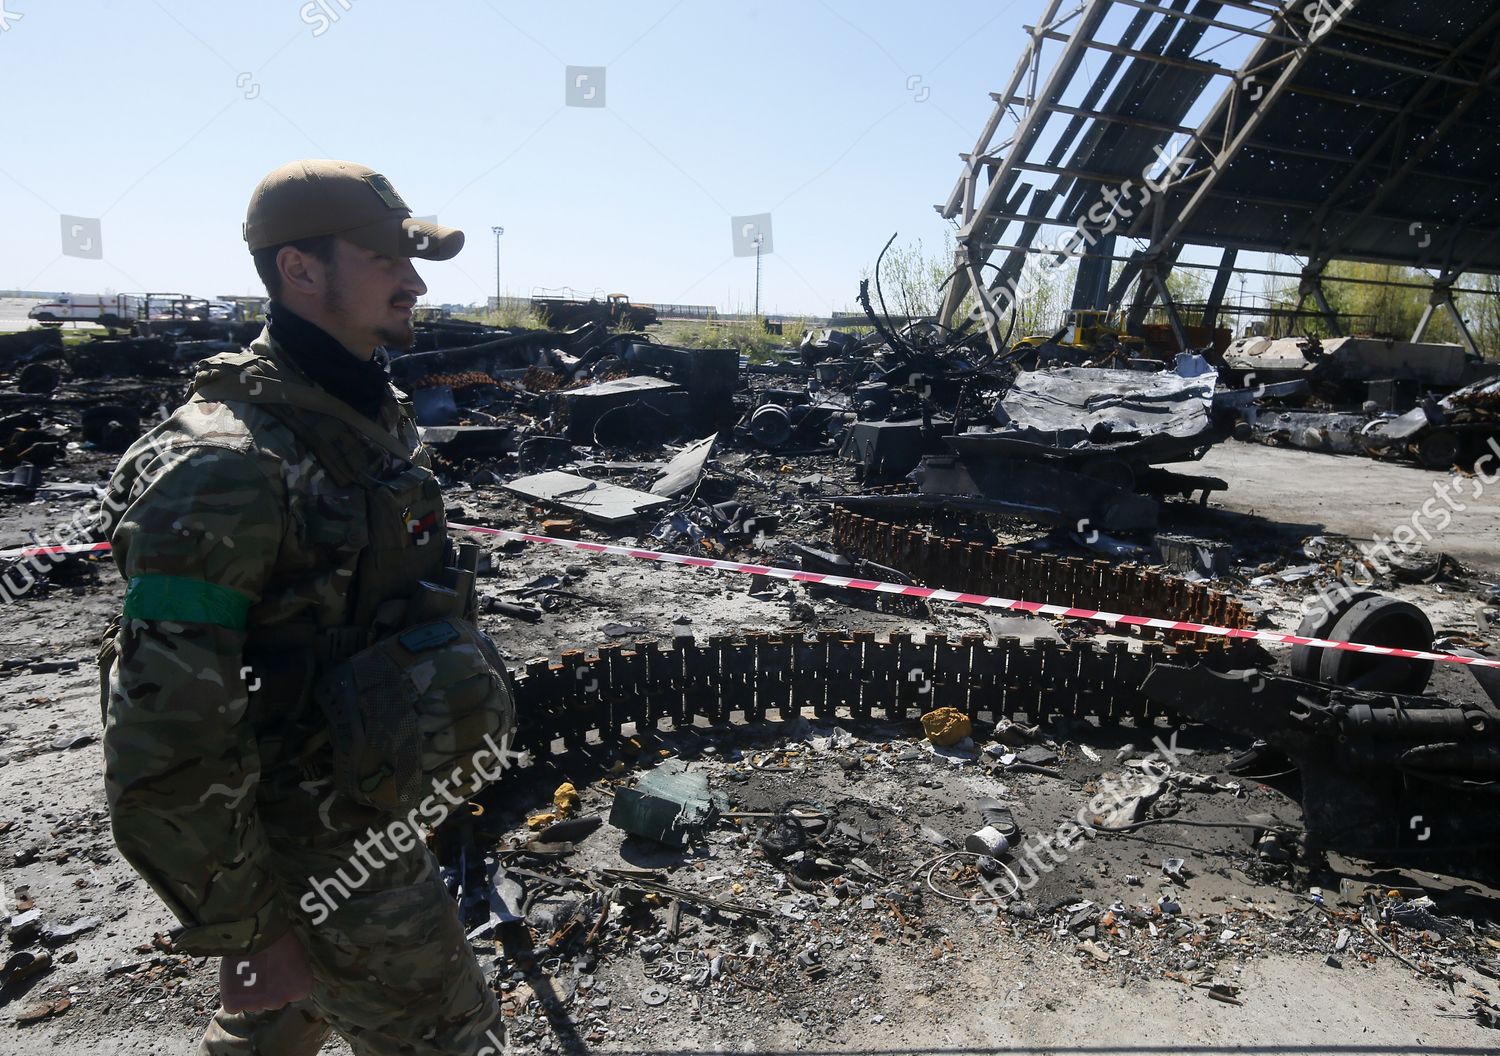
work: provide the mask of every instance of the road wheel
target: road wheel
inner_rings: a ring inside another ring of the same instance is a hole
[[[49,394],[57,388],[60,376],[57,368],[48,363],[34,362],[26,365],[19,373],[16,384],[18,392],[29,394]]]
[[[1434,469],[1450,469],[1458,460],[1462,446],[1460,437],[1450,430],[1433,430],[1415,444],[1415,454],[1422,465]]]
[[[1416,650],[1431,650],[1433,642],[1433,628],[1427,615],[1414,604],[1387,597],[1373,597],[1356,603],[1342,615],[1328,637],[1336,640]],[[1433,662],[1326,649],[1318,662],[1320,681],[1366,691],[1411,694],[1422,694],[1431,676]]]
[[[1367,599],[1381,597],[1378,593],[1371,591],[1358,591],[1339,597],[1329,606],[1320,605],[1304,617],[1296,632],[1299,637],[1328,638],[1341,617],[1354,605]],[[1325,650],[1302,645],[1293,645],[1289,658],[1290,673],[1293,677],[1310,681],[1318,681],[1320,660]]]

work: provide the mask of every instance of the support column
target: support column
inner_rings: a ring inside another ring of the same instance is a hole
[[[993,357],[998,357],[1002,350],[999,342],[998,329],[1000,322],[995,302],[990,291],[982,281],[982,266],[971,259],[967,269],[967,276],[982,313],[980,321]],[[1012,311],[1019,311],[1014,297],[1007,293],[1007,297]]]
[[[1344,336],[1339,318],[1327,300],[1321,282],[1322,266],[1308,268],[1303,271],[1299,287],[1298,311],[1309,296],[1313,299],[1330,330],[1331,336],[1338,337]]]
[[[1166,273],[1158,266],[1153,264],[1148,273],[1163,308],[1167,315],[1168,321],[1181,352],[1190,351],[1190,344],[1183,324],[1174,301],[1166,284]]]
[[[1202,322],[1202,325],[1211,331],[1217,326],[1219,313],[1230,281],[1233,275],[1238,251],[1233,248],[1226,248],[1223,252],[1220,265],[1210,292]]]
[[[1480,359],[1480,354],[1477,345],[1467,324],[1459,311],[1452,292],[1452,285],[1451,281],[1435,283],[1429,297],[1429,301],[1419,321],[1411,339],[1414,344],[1422,341],[1434,315],[1439,308],[1445,310],[1454,324],[1460,336],[1460,340],[1471,358]]]
[[[1436,287],[1429,296],[1429,300],[1418,322],[1411,338],[1411,343],[1421,343],[1424,337],[1437,308],[1441,302]]]
[[[1166,284],[1166,279],[1172,269],[1172,265],[1155,258],[1148,258],[1141,263],[1139,280],[1132,305],[1125,320],[1126,333],[1137,334],[1153,303],[1159,301],[1168,321],[1180,351],[1188,351],[1189,343],[1179,312]]]
[[[1125,298],[1132,285],[1138,278],[1141,265],[1137,258],[1132,257],[1123,267],[1120,274],[1108,291],[1106,302],[1106,307],[1112,312],[1120,312],[1123,316]]]

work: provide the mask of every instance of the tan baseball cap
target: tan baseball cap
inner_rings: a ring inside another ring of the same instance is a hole
[[[347,161],[304,159],[280,166],[262,180],[252,195],[242,233],[251,252],[313,237],[335,235],[364,248],[391,256],[446,260],[458,254],[464,243],[463,231],[412,217],[411,210],[384,176],[367,167]]]

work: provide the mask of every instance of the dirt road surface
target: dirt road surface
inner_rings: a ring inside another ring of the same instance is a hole
[[[1397,526],[1420,516],[1424,504],[1436,498],[1435,485],[1455,482],[1454,474],[1434,472],[1414,465],[1380,462],[1360,456],[1327,454],[1228,441],[1211,449],[1197,467],[1228,482],[1229,488],[1213,497],[1227,509],[1252,514],[1278,524],[1283,532],[1310,534],[1328,530],[1368,544],[1375,536],[1388,541]],[[1447,510],[1452,521],[1426,545],[1446,552],[1463,562],[1500,571],[1500,483],[1484,486],[1472,476],[1459,476],[1464,487],[1451,493],[1459,511],[1439,502],[1428,511]],[[1443,519],[1429,515],[1422,521],[1431,532]],[[1487,464],[1491,476],[1500,471],[1500,466]],[[1481,495],[1473,497],[1475,485],[1481,486]]]

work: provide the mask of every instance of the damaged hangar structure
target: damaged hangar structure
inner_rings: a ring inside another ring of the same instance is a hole
[[[1086,441],[1070,440],[1052,420],[1029,432],[1014,410],[1036,393],[1053,419],[1066,404],[1048,386],[1076,389],[1080,411],[1121,404],[1150,415],[1146,368],[1177,352],[1202,352],[1208,364],[1178,366],[1180,387],[1207,380],[1197,399],[1214,403],[1214,374],[1248,385],[1280,380],[1220,328],[1247,309],[1229,295],[1232,280],[1255,276],[1290,280],[1298,295],[1292,309],[1253,312],[1342,338],[1357,329],[1327,293],[1331,282],[1421,289],[1429,303],[1413,331],[1370,341],[1382,377],[1410,378],[1425,388],[1485,386],[1490,373],[1454,295],[1494,295],[1471,278],[1500,274],[1500,98],[1495,77],[1500,51],[1500,4],[1467,0],[1435,8],[1384,0],[1081,0],[1048,0],[1025,48],[938,213],[956,225],[954,269],[938,319],[946,327],[978,321],[995,359],[1036,340],[1014,332],[1037,270],[1077,263],[1067,306],[1072,326],[1036,348],[1038,367],[1122,348],[1097,321],[1109,319],[1150,353],[1121,371],[1098,369],[1113,353],[1088,366],[1022,373],[996,413],[1003,430],[953,430],[954,456],[926,459],[915,475],[922,497],[1004,493],[1084,494],[1060,483],[1098,474],[1096,464],[1059,459],[1104,458],[1118,439],[1141,435],[1132,424],[1090,429]],[[1309,774],[1309,822],[1330,845],[1394,846],[1401,838],[1390,819],[1420,799],[1410,784],[1440,771],[1443,790],[1494,788],[1498,696],[1489,682],[1474,713],[1430,697],[1397,699],[1395,680],[1412,665],[1397,663],[1382,675],[1298,670],[1271,695],[1239,700],[1205,666],[1191,677],[1167,664],[1143,686],[1148,698],[1183,715],[1282,745]],[[1102,497],[1095,510],[1063,509],[1082,526],[1135,532],[1154,529],[1154,511],[1126,505],[1134,489],[1157,493],[1215,486],[1210,478],[1182,478],[1180,489],[1153,462],[1195,458],[1195,448],[1130,464],[1132,486]],[[1186,268],[1212,276],[1202,304],[1179,303],[1168,278]],[[1349,605],[1297,633],[1376,643],[1374,625],[1335,633]],[[1380,279],[1334,273],[1334,261],[1390,265],[1427,278]],[[1353,761],[1319,753],[1353,734],[1380,743]],[[1422,344],[1440,315],[1457,331],[1462,347]],[[1337,358],[1313,339],[1291,352],[1299,367]],[[986,487],[971,469],[1004,465],[1002,487]],[[1040,459],[1016,443],[1049,436],[1056,447]],[[1455,842],[1474,838],[1475,815],[1466,812]],[[1447,469],[1459,452],[1443,449],[1425,464]],[[952,461],[969,476],[956,482],[937,480]],[[1464,763],[1424,764],[1454,747]],[[1123,393],[1104,392],[1115,374],[1127,379]],[[1370,412],[1369,388],[1351,400]],[[1412,643],[1431,636],[1414,623]],[[1184,445],[1210,440],[1190,431]],[[1427,424],[1435,410],[1413,410]]]
[[[1012,635],[924,636],[826,628],[813,635],[760,633],[609,644],[529,663],[520,694],[537,723],[535,748],[587,752],[629,728],[722,726],[799,714],[903,721],[938,704],[975,723],[1120,722],[1142,729],[1171,714],[1265,742],[1303,774],[1309,847],[1384,855],[1488,845],[1500,829],[1495,810],[1453,810],[1500,795],[1500,684],[1483,677],[1471,703],[1425,693],[1432,666],[1388,653],[1432,648],[1435,628],[1417,606],[1365,592],[1345,597],[1298,628],[1300,638],[1359,645],[1292,663],[1290,679],[1255,671],[1267,658],[1242,648],[1260,613],[1195,579],[1164,575],[1144,566],[1059,555],[992,533],[988,518],[1031,522],[1084,535],[1154,535],[1165,497],[1222,489],[1222,480],[1163,471],[1161,465],[1193,460],[1225,435],[1215,333],[1235,274],[1282,274],[1258,265],[1261,255],[1304,258],[1297,309],[1342,332],[1324,286],[1332,260],[1366,261],[1428,270],[1431,306],[1406,351],[1412,357],[1436,313],[1447,312],[1477,355],[1452,298],[1463,274],[1500,274],[1500,153],[1487,133],[1499,115],[1490,73],[1500,50],[1500,6],[1465,2],[1442,10],[1440,25],[1404,4],[1086,0],[1068,9],[1052,0],[941,213],[959,223],[957,268],[937,327],[922,319],[893,331],[861,294],[874,336],[825,335],[802,348],[819,397],[793,390],[785,365],[770,367],[779,381],[752,392],[737,438],[788,457],[821,449],[812,434],[841,435],[863,491],[822,497],[836,553],[790,546],[802,574],[854,576],[892,590],[946,588],[1020,607],[1065,606],[1154,633],[1149,617],[1206,624],[1207,641],[1174,634],[1169,643],[1023,644]],[[1078,313],[1122,312],[1130,335],[1161,311],[1157,357],[1105,356],[1122,368],[1023,360],[1003,329],[1029,261],[1078,258],[1071,307]],[[1215,276],[1205,305],[1175,304],[1167,279],[1175,268],[1207,268]],[[972,294],[989,310],[983,352],[958,321]],[[1412,815],[1451,818],[1412,846],[1403,824]],[[998,402],[971,405],[1004,366]],[[1104,540],[1114,558],[1149,551],[1133,542]],[[1192,548],[1211,567],[1212,553],[1179,536],[1156,544]]]
[[[1183,318],[1191,312],[1209,332],[1238,308],[1226,299],[1232,277],[1273,275],[1298,281],[1298,301],[1290,316],[1320,315],[1335,336],[1346,331],[1324,291],[1327,282],[1382,283],[1327,274],[1334,259],[1422,268],[1432,275],[1429,308],[1410,340],[1420,342],[1438,311],[1452,319],[1471,357],[1479,355],[1452,295],[1490,292],[1457,285],[1464,274],[1500,272],[1500,148],[1494,136],[1500,105],[1489,76],[1500,41],[1500,9],[1485,0],[1463,0],[1434,7],[1387,0],[1318,0],[1283,4],[1258,0],[1087,0],[1079,5],[1050,1],[996,104],[940,213],[957,224],[956,276],[947,291],[941,318],[953,322],[974,293],[990,310],[991,336],[1014,303],[1028,262],[1078,260],[1071,308],[1121,311],[1132,334],[1158,309],[1182,350],[1201,344]],[[1166,278],[1183,267],[1212,272],[1212,288],[1202,306],[1175,304]],[[1297,274],[1262,267],[1263,255],[1284,255],[1305,262]]]

